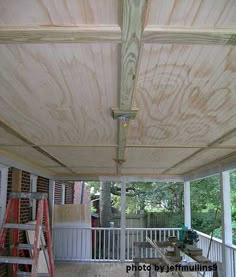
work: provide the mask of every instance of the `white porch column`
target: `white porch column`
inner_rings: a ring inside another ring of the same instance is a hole
[[[52,229],[53,225],[54,217],[54,204],[55,188],[55,181],[51,179],[49,181],[49,212],[50,218],[51,234],[53,235]]]
[[[229,277],[233,277],[231,274],[230,270],[231,266],[230,254],[226,247],[227,244],[232,244],[232,222],[231,209],[230,188],[230,178],[229,171],[225,171],[220,174],[220,185],[221,203],[222,211],[221,211],[222,233],[222,258],[223,268],[225,276]]]
[[[187,181],[185,182],[184,183],[184,222],[185,226],[189,228],[190,230],[191,226],[191,211],[190,194],[190,183],[191,182]]]
[[[121,186],[121,218],[120,222],[121,234],[120,246],[121,252],[120,251],[121,258],[121,262],[125,262],[125,253],[126,247],[125,242],[125,238],[126,220],[126,182],[123,178]]]
[[[0,163],[0,225],[1,227],[2,223],[5,213],[6,207],[7,193],[8,175],[8,166],[2,165]]]
[[[33,192],[37,192],[37,182],[38,176],[33,174],[30,174],[30,191]],[[29,202],[31,202],[30,205],[32,205],[32,220],[36,220],[36,201],[37,200],[33,199]]]

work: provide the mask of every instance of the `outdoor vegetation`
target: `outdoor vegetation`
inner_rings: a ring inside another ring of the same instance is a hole
[[[183,183],[178,183],[170,182],[168,183],[128,183],[126,191],[126,214],[144,214],[146,219],[146,226],[139,227],[181,227],[184,223],[184,188]],[[218,175],[207,178],[191,182],[191,199],[192,221],[192,228],[210,235],[215,224],[214,236],[221,239],[221,214],[219,177]],[[90,182],[89,186],[93,188],[92,193],[100,198],[100,224],[104,227],[109,227],[112,212],[119,212],[121,203],[121,187],[120,183],[110,182]],[[236,245],[236,170],[230,172],[231,186],[232,221],[233,233],[233,240]],[[96,211],[93,207],[95,213]]]

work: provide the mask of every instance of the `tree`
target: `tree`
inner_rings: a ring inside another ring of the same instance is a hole
[[[109,182],[101,182],[100,187],[100,223],[101,227],[110,227],[111,215],[111,183]]]

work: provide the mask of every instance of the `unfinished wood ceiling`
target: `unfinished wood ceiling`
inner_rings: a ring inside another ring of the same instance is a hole
[[[86,178],[104,176],[133,176],[177,179],[205,167],[224,160],[229,157],[236,161],[236,1],[228,0],[50,0],[12,0],[6,1],[0,0],[0,163],[2,157],[17,161],[40,170],[49,176],[72,178]]]

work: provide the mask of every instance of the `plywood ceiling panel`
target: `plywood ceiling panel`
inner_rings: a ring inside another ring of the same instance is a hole
[[[50,167],[47,169],[49,169],[55,174],[62,174],[66,175],[67,174],[71,174],[71,171],[64,167]]]
[[[118,24],[120,13],[120,0],[44,0],[20,0],[20,4],[18,0],[0,1],[0,25],[45,25],[49,26],[58,25],[62,25],[95,24]]]
[[[0,127],[0,147],[4,145],[26,145],[26,143],[25,143],[20,139],[19,139],[12,134],[10,134],[4,129]]]
[[[183,26],[206,27],[218,27],[231,28],[236,27],[236,2],[233,0],[151,0],[150,7],[149,15],[148,24],[153,25],[162,25]]]
[[[86,167],[72,168],[74,172],[79,173],[77,174],[92,175],[115,175],[116,173],[116,167],[114,166],[112,167]]]
[[[126,152],[126,161],[124,165],[124,167],[135,167],[140,168],[140,172],[142,171],[141,167],[146,168],[150,167],[151,168],[162,169],[162,171],[170,167],[181,160],[190,155],[198,149],[147,149],[133,148],[131,149],[127,149]]]
[[[76,44],[30,45],[0,45],[0,57],[1,61],[0,76],[1,93],[0,98],[0,116],[19,132],[24,134],[36,144],[112,144],[116,143],[116,123],[111,116],[110,107],[117,106],[119,45],[105,44]]]
[[[114,165],[115,168],[115,163],[114,161],[116,153],[116,148],[114,147],[100,148],[102,147],[89,148],[67,147],[43,147],[44,151],[45,150],[52,155],[61,160],[68,166],[77,168],[80,167],[110,167]]]
[[[16,154],[17,155],[22,158],[32,162],[39,165],[40,166],[57,166],[58,164],[36,150],[31,147],[27,146],[0,146],[0,148],[6,150],[10,153]]]
[[[186,172],[190,171],[201,166],[215,161],[219,159],[221,159],[228,155],[236,151],[232,149],[210,149],[201,153],[190,159],[184,163],[177,167],[168,171],[168,173],[173,174],[182,174]]]
[[[236,115],[236,95],[235,91],[236,83],[236,48],[221,46],[194,46],[172,45],[145,45],[142,54],[137,90],[135,97],[135,105],[139,110],[136,120],[131,121],[129,135],[128,144],[186,144],[191,145],[198,144],[207,144],[220,137],[227,132],[236,127],[235,123]]]

